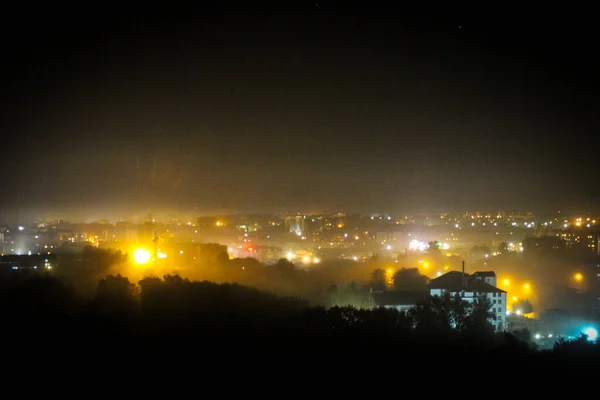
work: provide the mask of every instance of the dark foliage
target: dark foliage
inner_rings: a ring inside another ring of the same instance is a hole
[[[493,332],[489,323],[486,304],[470,304],[450,296],[429,298],[407,314],[391,309],[362,309],[349,306],[327,308],[310,306],[302,299],[278,297],[272,294],[236,284],[218,284],[206,281],[192,281],[171,275],[160,278],[145,278],[136,285],[120,275],[110,275],[100,280],[94,298],[84,301],[78,298],[73,290],[58,278],[45,275],[34,275],[25,277],[15,277],[12,282],[5,283],[0,294],[0,305],[4,311],[2,337],[6,344],[17,340],[18,346],[7,346],[3,354],[20,359],[27,357],[74,357],[84,360],[93,353],[102,358],[116,360],[124,358],[139,360],[161,358],[210,360],[235,357],[281,357],[285,360],[302,359],[322,360],[332,356],[355,360],[392,361],[406,363],[451,363],[462,360],[472,365],[487,361],[500,368],[521,363],[525,365],[552,362],[568,362],[575,358],[591,362],[598,354],[598,347],[583,338],[570,342],[560,340],[552,351],[536,351],[526,344],[526,335]]]

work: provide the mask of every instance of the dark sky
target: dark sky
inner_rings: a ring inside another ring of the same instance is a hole
[[[142,8],[67,9],[17,10],[4,18],[3,41],[5,64],[3,136],[4,166],[3,209],[45,209],[85,208],[107,211],[166,207],[181,209],[197,207],[202,211],[267,211],[325,210],[415,212],[484,208],[549,210],[596,205],[600,196],[597,160],[599,49],[590,10],[489,8],[484,10],[442,8],[432,3],[425,9],[389,7],[375,2],[292,2],[276,8],[264,3],[245,7],[225,2],[188,9]]]

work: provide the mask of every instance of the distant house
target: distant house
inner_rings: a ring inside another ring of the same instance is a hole
[[[507,296],[506,292],[496,287],[496,276],[494,272],[477,272],[471,275],[456,271],[452,271],[430,281],[429,287],[431,296],[443,296],[446,292],[453,296],[457,294],[466,301],[473,303],[476,299],[489,298],[491,305],[490,311],[495,318],[490,320],[496,329],[501,331],[506,329],[506,308]]]
[[[425,290],[419,291],[389,291],[373,292],[372,297],[376,307],[391,308],[395,309],[399,311],[405,312],[416,306],[417,302],[425,300],[429,295],[429,291]]]

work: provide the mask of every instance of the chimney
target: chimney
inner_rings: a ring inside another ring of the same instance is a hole
[[[463,294],[466,290],[467,278],[465,272],[465,262],[463,259],[462,264],[462,288]]]

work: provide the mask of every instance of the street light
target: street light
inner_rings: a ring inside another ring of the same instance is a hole
[[[582,281],[583,277],[581,273],[576,273],[574,277],[576,281]]]
[[[145,249],[141,248],[137,249],[133,252],[133,257],[134,261],[138,264],[145,264],[149,262],[151,258],[151,255],[149,251]]]

